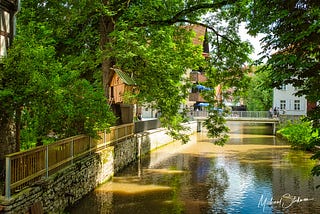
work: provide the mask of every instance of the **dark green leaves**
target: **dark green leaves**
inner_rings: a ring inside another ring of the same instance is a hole
[[[319,77],[320,35],[319,27],[320,13],[320,5],[319,1],[306,1],[302,3],[301,1],[290,1],[290,4],[286,1],[267,1],[262,0],[256,1],[252,4],[253,16],[249,16],[250,23],[249,26],[251,31],[255,33],[258,32],[267,33],[264,39],[265,45],[265,55],[269,58],[267,62],[268,66],[271,66],[273,73],[272,78],[275,87],[285,83],[290,83],[299,89],[298,95],[305,95],[310,100],[315,101],[319,100],[318,86],[319,82]],[[267,56],[270,52],[273,55]]]

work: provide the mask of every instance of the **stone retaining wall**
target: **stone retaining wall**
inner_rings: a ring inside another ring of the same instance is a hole
[[[138,150],[137,145],[136,138],[134,137],[131,138],[120,142],[114,143],[114,173],[116,173],[118,172],[126,166],[137,159]]]
[[[98,185],[111,179],[113,175],[135,160],[141,155],[144,155],[155,149],[165,145],[174,140],[166,134],[166,130],[162,129],[157,129],[138,134],[133,137],[113,144],[101,151],[95,153],[88,157],[83,159],[51,176],[36,183],[32,186],[12,195],[12,197],[8,199],[0,195],[0,213],[13,214],[21,213],[22,214],[31,213],[35,210],[40,211],[36,213],[61,213],[67,207],[75,203],[84,196],[96,188]],[[196,130],[196,123],[189,123],[185,125],[191,128],[186,134],[194,133]]]
[[[66,207],[74,203],[90,192],[98,185],[107,180],[112,178],[113,174],[113,153],[114,148],[111,146],[99,152],[95,153],[89,157],[85,158],[45,179],[42,180],[36,183],[32,186],[12,195],[11,199],[6,199],[4,198],[0,199],[0,213],[10,213],[14,214],[19,213],[29,213],[32,207],[38,203],[36,202],[41,202],[42,208],[45,213],[58,213]]]

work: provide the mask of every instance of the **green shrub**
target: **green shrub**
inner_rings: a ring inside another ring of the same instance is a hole
[[[298,121],[292,123],[292,122],[287,124],[277,132],[279,134],[290,142],[293,147],[302,149],[307,150],[313,149],[319,137],[318,129],[314,129],[312,126],[312,122],[308,121]]]

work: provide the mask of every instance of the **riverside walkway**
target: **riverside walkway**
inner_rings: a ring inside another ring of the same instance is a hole
[[[253,123],[257,123],[272,124],[273,126],[273,133],[275,136],[276,132],[276,126],[279,122],[280,121],[278,117],[272,117],[268,111],[231,111],[230,114],[229,114],[225,117],[226,121],[235,121]],[[198,111],[194,112],[194,118],[197,122],[197,131],[200,132],[202,127],[202,123],[208,116],[208,111]]]

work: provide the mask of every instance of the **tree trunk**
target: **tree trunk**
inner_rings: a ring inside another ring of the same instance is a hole
[[[15,141],[16,149],[15,153],[16,152],[20,151],[21,143],[21,121],[22,107],[17,109],[16,110],[16,114],[15,129],[16,133],[15,134]]]
[[[18,151],[19,151],[19,148],[17,148],[16,141],[16,128],[15,126],[14,119],[9,116],[9,115],[2,113],[0,116],[0,175],[4,176],[5,162],[5,155]]]
[[[100,36],[101,34],[100,41],[100,46],[103,53],[102,66],[102,81],[103,85],[104,93],[107,98],[109,97],[109,89],[110,85],[114,72],[112,68],[114,64],[114,61],[109,57],[105,55],[112,50],[110,44],[112,43],[112,39],[109,36],[111,32],[113,32],[115,25],[114,26],[115,19],[114,21],[112,17],[107,17],[103,16],[105,17],[101,17],[100,24]]]

